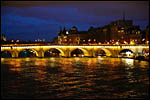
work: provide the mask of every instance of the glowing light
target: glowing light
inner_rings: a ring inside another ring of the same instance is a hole
[[[125,59],[125,63],[128,65],[129,65],[131,66],[128,66],[132,68],[134,63],[134,60],[132,59]]]
[[[64,40],[67,41],[67,39]]]
[[[150,41],[146,41],[147,45],[149,42]]]
[[[125,42],[124,40],[124,44],[127,44],[126,40]]]
[[[146,39],[144,38],[141,40],[144,41]]]
[[[101,44],[101,42],[97,43],[100,44]]]
[[[66,34],[69,34],[68,30],[67,32],[66,30]]]
[[[120,43],[118,42],[114,43],[118,45]]]
[[[91,40],[92,39],[87,40],[90,42]]]
[[[74,57],[76,57],[76,54],[73,54]]]
[[[132,40],[131,42],[130,40],[130,43],[131,45],[136,43]]]
[[[133,54],[131,52],[127,51],[126,54],[128,55]]]
[[[121,32],[124,32],[124,30],[121,30]]]
[[[16,42],[19,42],[19,40],[16,40]]]
[[[83,53],[81,56],[84,57]]]

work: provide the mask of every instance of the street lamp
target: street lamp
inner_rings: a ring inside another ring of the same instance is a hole
[[[135,43],[132,39],[130,42],[131,45],[135,44]]]
[[[147,39],[146,44],[149,44],[149,41]]]
[[[118,41],[114,44],[118,45],[120,43]]]

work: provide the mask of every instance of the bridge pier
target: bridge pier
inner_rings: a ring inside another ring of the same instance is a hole
[[[14,51],[11,52],[13,58],[15,58],[19,57],[19,52],[18,52],[14,50]]]
[[[40,50],[38,53],[38,57],[44,57],[44,50]]]

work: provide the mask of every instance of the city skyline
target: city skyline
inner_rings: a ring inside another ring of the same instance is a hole
[[[2,4],[1,11],[1,33],[5,35],[8,40],[13,39],[25,40],[26,41],[30,40],[34,41],[38,38],[42,39],[46,39],[46,41],[52,41],[54,37],[57,37],[58,35],[59,30],[60,26],[65,27],[68,29],[72,27],[72,26],[76,26],[79,30],[80,31],[87,31],[91,26],[96,27],[102,27],[108,24],[112,21],[121,20],[123,17],[123,12],[125,12],[125,18],[128,20],[133,20],[133,24],[136,25],[140,25],[141,30],[145,29],[147,24],[149,24],[149,1],[131,1],[133,2],[127,1],[106,1],[108,2],[103,1],[87,2],[89,1],[84,2],[80,1],[76,2],[71,1],[71,2],[54,2],[44,1],[46,2],[38,1],[39,2],[31,1],[23,1],[19,2],[15,1],[12,2],[8,1],[1,1],[1,6]]]

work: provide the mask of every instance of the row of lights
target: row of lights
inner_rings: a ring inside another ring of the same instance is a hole
[[[114,41],[115,40],[111,40],[109,41],[105,41],[106,44],[122,44],[118,41],[120,40]],[[128,42],[124,40],[123,43],[123,44],[134,44],[138,41],[136,40],[131,40],[130,43],[128,43]],[[92,40],[92,39],[88,39],[88,42],[91,42]],[[96,39],[93,39],[93,41],[96,42]],[[147,45],[149,42],[150,41],[146,41]],[[65,39],[65,42],[67,42],[67,39]],[[145,39],[142,39],[142,41],[145,41]],[[102,44],[100,41],[98,44]],[[82,40],[84,42],[87,40]],[[71,41],[71,39],[68,40]]]
[[[15,40],[11,40],[11,42],[15,42],[20,42],[20,40],[16,40],[16,41]]]
[[[36,39],[35,42],[45,42],[45,39]]]

